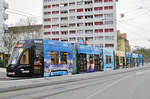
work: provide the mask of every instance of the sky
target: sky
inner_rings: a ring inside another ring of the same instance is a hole
[[[117,29],[121,31],[121,33],[127,33],[127,37],[129,41],[132,48],[139,48],[143,47],[150,48],[150,26],[150,8],[149,3],[150,5],[150,0],[118,0],[117,5]],[[20,19],[26,19],[27,17],[27,16],[37,20],[37,24],[41,24],[42,22],[42,12],[43,0],[5,0],[7,1],[9,5],[9,9],[7,11],[8,15],[9,13],[9,18],[6,22],[9,26],[13,26],[17,24],[18,23]],[[124,16],[125,17],[120,17],[120,16],[123,12]]]

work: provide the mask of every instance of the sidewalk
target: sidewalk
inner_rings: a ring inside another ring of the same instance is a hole
[[[116,70],[108,71],[100,72],[88,73],[82,74],[78,74],[70,76],[69,75],[65,76],[50,77],[46,78],[40,78],[30,79],[16,80],[0,81],[0,93],[3,92],[5,92],[17,90],[26,89],[39,87],[48,86],[60,84],[65,83],[78,81],[82,80],[93,79],[100,77],[104,77],[118,74],[126,72],[130,72],[139,70],[144,69],[140,67],[138,68],[131,68]],[[148,67],[143,67],[146,68],[150,68],[150,66]]]
[[[6,72],[6,68],[1,68],[0,66],[0,72]]]

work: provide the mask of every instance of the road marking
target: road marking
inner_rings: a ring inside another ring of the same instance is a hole
[[[87,97],[86,99],[92,99],[92,97],[96,96],[96,95],[101,93],[111,87],[123,80],[127,78],[129,78],[129,76],[125,76],[125,77],[118,79],[120,80],[115,81],[112,83],[103,87],[102,89]]]
[[[147,71],[140,71],[136,72],[136,75],[140,75],[145,73],[150,72],[150,70],[145,70]]]

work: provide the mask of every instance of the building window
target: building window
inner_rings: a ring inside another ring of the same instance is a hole
[[[48,15],[52,13],[51,12],[44,12],[44,15]]]
[[[44,25],[44,27],[45,29],[50,28],[52,27],[49,25]]]
[[[96,11],[103,10],[103,7],[95,7],[94,10]]]
[[[105,40],[114,40],[114,36],[105,36]]]
[[[95,18],[103,18],[103,14],[95,14],[95,16],[94,14]]]
[[[78,0],[77,5],[82,5],[83,3],[83,1],[79,1]]]
[[[102,33],[103,31],[103,29],[95,29],[95,33]]]
[[[89,12],[93,11],[93,8],[85,8],[85,12]]]
[[[99,36],[95,37],[95,40],[104,40],[104,37],[102,36]]]
[[[70,41],[75,41],[77,39],[73,37],[74,38],[69,38]]]
[[[105,32],[114,32],[114,29],[112,28],[110,29],[105,29]]]
[[[88,34],[92,34],[93,32],[93,30],[85,30],[85,33]]]
[[[92,0],[88,1],[83,2],[86,4],[84,5],[89,5],[93,3]]]
[[[58,35],[59,33],[59,31],[52,31],[53,36],[54,35]]]
[[[104,25],[113,25],[113,21],[106,21],[105,20]]]
[[[67,21],[68,19],[68,17],[61,17],[61,21]]]
[[[59,14],[59,11],[52,11],[52,14]]]
[[[93,37],[86,37],[85,39],[86,41],[90,41],[93,40]]]
[[[44,5],[43,9],[44,7],[44,9],[51,8],[51,6],[49,5]]]
[[[52,18],[52,21],[55,22],[59,21],[59,18],[55,17],[57,18]]]
[[[83,9],[81,8],[76,10],[78,11],[76,12],[83,12]]]
[[[61,31],[61,34],[64,35],[68,35],[68,31]]]
[[[69,12],[66,10],[62,11],[61,10],[61,14],[67,14]]]
[[[113,0],[104,0],[104,2],[113,2]]]
[[[60,40],[66,42],[69,40],[67,38],[63,38],[63,39]]]
[[[77,30],[78,35],[79,34],[83,34],[84,33],[83,30]]]
[[[51,19],[50,18],[46,18],[45,17],[44,22],[51,21]]]
[[[75,20],[75,16],[70,16],[69,19],[71,20]]]
[[[54,4],[53,3],[52,8],[58,8],[59,6],[59,4]]]
[[[105,5],[104,10],[109,10],[113,9],[113,6],[106,6]]]
[[[78,37],[77,40],[79,41],[80,40],[84,40],[84,38],[80,37]]]
[[[102,0],[94,0],[95,3],[102,3]]]
[[[75,34],[77,32],[74,30],[70,30],[69,33],[71,34]]]
[[[95,25],[103,25],[103,22],[94,22]]]
[[[103,44],[96,44],[95,47],[99,48],[103,48],[104,47]]]
[[[93,26],[93,22],[88,22],[84,24],[86,25],[84,26]]]
[[[60,26],[61,28],[65,28],[68,27],[68,24],[61,24]]]
[[[105,44],[105,47],[114,47],[114,44]]]
[[[77,25],[74,23],[69,24],[70,27],[75,27]]]
[[[69,6],[75,6],[75,2],[71,2],[70,1]]]
[[[59,38],[52,38],[52,40],[56,40],[59,41]]]
[[[79,27],[83,26],[83,23],[77,23],[77,27]]]
[[[86,14],[85,19],[92,19],[93,17],[93,15],[87,15]]]
[[[60,4],[60,7],[67,7],[69,5],[66,3],[62,4]]]
[[[113,18],[113,13],[106,13],[108,14],[104,14],[104,18]]]
[[[59,28],[59,24],[54,24],[53,23],[52,28]]]
[[[77,16],[77,19],[83,19],[83,16]]]
[[[69,13],[75,13],[75,9],[71,9],[70,8]]]
[[[44,32],[44,35],[50,35],[52,33],[50,32]]]

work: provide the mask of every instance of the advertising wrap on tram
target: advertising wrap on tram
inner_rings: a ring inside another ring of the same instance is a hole
[[[49,40],[44,40],[44,77],[54,76],[61,75],[65,75],[72,74],[73,59],[72,50],[72,45],[70,43],[62,42],[55,41]]]
[[[107,49],[102,49],[103,55],[103,69],[104,71],[109,70],[113,70],[114,68],[114,54],[113,50]]]

